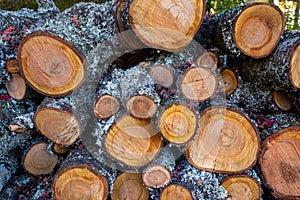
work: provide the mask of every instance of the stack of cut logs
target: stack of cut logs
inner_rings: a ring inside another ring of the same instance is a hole
[[[111,126],[95,139],[102,142],[93,144],[112,160],[115,166],[125,166],[132,170],[119,173],[111,185],[107,177],[115,176],[109,166],[103,165],[97,160],[69,154],[57,172],[54,167],[59,163],[59,156],[68,152],[68,147],[76,144],[90,119],[75,115],[73,110],[72,92],[78,89],[87,78],[89,66],[84,60],[84,56],[75,47],[79,40],[67,41],[47,32],[35,32],[27,35],[18,48],[17,59],[7,61],[5,67],[11,77],[6,86],[10,96],[18,100],[26,98],[26,84],[46,97],[37,109],[34,116],[34,123],[37,130],[54,144],[50,154],[47,143],[40,141],[31,146],[24,156],[23,165],[27,173],[37,176],[56,172],[52,188],[53,196],[57,199],[108,199],[150,199],[149,188],[156,188],[159,192],[159,199],[197,199],[196,193],[178,177],[174,176],[174,169],[178,162],[178,158],[173,151],[166,151],[167,146],[174,146],[182,153],[189,167],[221,174],[229,174],[221,183],[227,192],[227,199],[259,199],[262,195],[261,185],[252,177],[245,175],[245,171],[255,166],[264,183],[276,198],[285,199],[300,199],[300,102],[299,98],[300,82],[300,32],[284,32],[284,20],[282,12],[274,4],[260,3],[252,3],[238,6],[214,16],[205,24],[210,27],[208,32],[203,32],[200,27],[205,9],[205,1],[201,0],[158,1],[144,0],[131,0],[130,3],[121,0],[113,6],[111,12],[115,12],[115,27],[119,32],[128,30],[132,28],[135,34],[125,37],[120,34],[120,39],[124,46],[137,46],[143,44],[160,51],[150,57],[140,57],[139,62],[127,69],[120,69],[113,66],[102,75],[97,88],[94,106],[85,108],[95,113],[90,118],[97,118],[98,122]],[[281,113],[285,115],[294,114],[299,121],[291,125],[287,119],[286,124],[263,138],[256,116]],[[192,40],[196,34],[198,38],[204,34],[211,39],[205,51],[194,49],[192,55],[181,50],[189,45],[193,47]],[[10,130],[22,132],[27,130],[11,123]],[[201,185],[201,180],[195,180],[194,184]],[[113,83],[117,87],[110,87],[109,83]]]

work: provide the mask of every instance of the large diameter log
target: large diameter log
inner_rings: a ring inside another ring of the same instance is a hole
[[[126,199],[131,200],[148,200],[149,198],[149,191],[143,184],[140,173],[127,171],[117,176],[115,182],[114,181],[111,197],[112,200],[122,200]]]
[[[274,196],[281,199],[300,199],[300,136],[300,126],[290,126],[290,127],[283,129],[272,135],[267,138],[262,144],[261,154],[259,161],[265,184],[271,189]]]
[[[104,143],[106,149],[109,154],[115,159],[129,166],[134,167],[141,167],[145,165],[155,158],[159,152],[162,146],[162,140],[153,122],[149,119],[139,119],[126,115],[117,120],[117,121],[109,130],[106,136]]]
[[[109,188],[108,183],[104,176],[103,176],[94,170],[87,164],[79,164],[77,165],[73,165],[66,168],[56,175],[52,186],[53,196],[58,200],[63,200],[67,199],[78,200],[84,199],[89,200],[103,200],[107,199],[109,192]]]
[[[249,119],[237,111],[230,108],[216,106],[214,107],[209,107],[201,113],[200,124],[198,131],[198,135],[195,136],[193,141],[188,146],[186,150],[186,155],[189,163],[195,167],[204,170],[221,173],[231,173],[229,174],[239,173],[245,171],[255,164],[258,154],[260,146],[259,137],[256,129]]]
[[[41,93],[50,96],[65,96],[77,88],[83,81],[85,77],[85,69],[82,55],[68,42],[55,36],[45,32],[36,32],[27,36],[22,42],[18,50],[18,65],[20,66],[23,76],[30,86]]]
[[[129,9],[129,17],[131,26],[139,39],[145,44],[153,48],[171,51],[178,50],[188,45],[192,40],[199,28],[203,17],[205,6],[205,1],[201,0],[180,0],[175,2],[166,0],[161,1],[159,0],[132,0]]]
[[[215,45],[232,54],[239,55],[241,52],[253,58],[262,58],[268,56],[277,45],[284,30],[284,17],[282,11],[276,6],[272,4],[257,2],[238,6],[223,12],[213,17],[211,21],[212,37],[216,43]]]
[[[260,184],[253,178],[247,175],[238,175],[236,176],[230,176],[223,179],[221,184],[223,188],[224,187],[228,194],[230,198],[228,199],[243,200],[257,200],[261,198],[262,192]]]
[[[177,184],[172,184],[163,189],[163,190],[160,195],[159,199],[162,200],[170,200],[168,199],[177,200],[193,200],[191,192],[185,187]]]

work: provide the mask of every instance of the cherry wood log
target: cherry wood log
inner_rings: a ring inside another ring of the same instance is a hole
[[[239,200],[256,200],[260,199],[262,194],[262,190],[260,184],[253,178],[247,175],[238,175],[234,176],[229,176],[222,180],[221,186],[224,187],[227,192],[229,196],[229,198]]]
[[[283,129],[272,135],[262,142],[261,153],[259,161],[264,180],[265,185],[269,187],[275,197],[282,199],[300,199],[300,168],[299,170],[300,162],[300,126],[290,126],[290,127]]]
[[[197,117],[195,113],[190,109],[186,106],[179,104],[173,104],[165,109],[159,117],[158,126],[160,129],[162,136],[168,141],[172,143],[179,144],[184,144],[188,142],[194,135],[196,131],[197,125]]]
[[[131,26],[139,39],[145,44],[153,48],[166,50],[169,51],[173,51],[178,50],[186,46],[190,43],[200,26],[203,17],[205,6],[205,1],[201,0],[179,0],[174,2],[163,0],[164,1],[138,0],[132,0],[129,9],[129,17]]]
[[[171,199],[178,200],[193,200],[191,192],[185,187],[177,184],[172,184],[163,189],[160,195],[159,199],[162,200],[167,200]]]
[[[23,162],[23,168],[29,173],[36,176],[48,174],[52,172],[55,166],[58,162],[58,156],[50,154],[47,150],[48,146],[48,144],[44,142],[38,142],[40,143],[33,144],[27,151],[24,157]]]
[[[181,79],[180,84],[180,89],[183,96],[187,99],[192,101],[199,102],[205,101],[212,97],[216,91],[217,85],[217,79],[215,73],[213,73],[210,69],[202,67],[191,67],[184,73]]]
[[[188,146],[186,150],[186,154],[188,162],[195,167],[204,170],[221,173],[227,173],[231,174],[238,173],[245,171],[254,165],[258,156],[260,146],[259,137],[256,129],[249,119],[239,112],[230,108],[219,106],[214,106],[206,109],[200,115],[200,126],[198,130],[198,135],[195,136],[193,141]]]
[[[241,76],[247,81],[251,82],[259,88],[265,89],[284,90],[295,90],[300,89],[300,78],[299,73],[300,69],[299,65],[300,49],[299,45],[300,43],[300,31],[293,31],[291,32],[285,32],[282,37],[282,38],[277,46],[269,57],[263,60],[246,59],[232,60],[228,61],[232,67],[236,68]]]
[[[240,55],[241,53],[254,58],[260,58],[267,57],[277,45],[284,30],[284,16],[281,10],[273,4],[258,2],[254,2],[235,7],[214,16],[210,22],[211,30],[211,37],[215,44],[217,46],[229,53],[236,55]]]
[[[153,99],[143,95],[138,95],[131,97],[126,103],[127,110],[133,117],[144,119],[151,118],[156,114],[157,110],[157,106]]]
[[[197,58],[196,63],[196,64],[201,65],[203,65],[213,70],[213,71],[217,69],[218,63],[218,57],[215,53],[211,51],[208,51],[204,53]]]
[[[238,79],[234,70],[232,69],[227,68],[223,68],[220,72],[220,76],[222,83],[221,88],[221,92],[225,92],[228,96],[229,95],[234,92],[234,91],[238,86]]]
[[[174,81],[174,76],[171,70],[165,66],[161,65],[154,65],[156,66],[152,66],[149,71],[149,74],[153,80],[155,84],[158,84],[163,86],[167,88],[171,87],[173,85]]]
[[[85,77],[84,57],[77,51],[73,45],[62,39],[46,32],[36,32],[29,35],[23,40],[18,49],[18,65],[20,66],[22,74],[29,85],[40,93],[50,96],[65,96],[77,88],[83,81]]]
[[[10,59],[6,61],[4,65],[6,71],[11,74],[17,73],[21,70],[20,69],[19,67],[16,59]]]
[[[285,111],[289,111],[291,109],[292,105],[291,100],[289,99],[287,94],[283,91],[274,91],[272,92],[273,98],[273,99],[275,103],[281,110]]]
[[[104,143],[105,148],[109,155],[110,155],[115,159],[129,166],[136,167],[141,167],[145,165],[155,158],[159,152],[162,146],[162,140],[153,122],[149,119],[139,119],[126,115],[124,115],[116,121],[116,122],[109,130],[106,136]]]
[[[172,150],[165,147],[161,151],[158,157],[149,164],[147,166],[143,171],[142,176],[143,184],[148,187],[157,188],[161,188],[169,184],[172,179],[172,174],[175,167],[175,158],[173,153]]]
[[[96,102],[94,106],[94,112],[97,118],[98,117],[100,119],[106,119],[112,116],[118,112],[120,108],[120,103],[118,99],[110,95],[106,94],[106,95],[101,96]]]
[[[132,200],[136,199],[137,200],[148,200],[149,198],[149,192],[148,190],[143,184],[140,173],[127,171],[118,175],[113,185],[113,191],[112,189],[111,199],[114,200],[126,200],[124,199]]]
[[[55,99],[53,98],[45,98],[42,103],[38,107],[34,116],[34,122],[38,130],[46,137],[50,140],[58,144],[66,145],[67,146],[72,144],[78,139],[83,127],[83,120],[74,115],[72,109],[71,97],[67,95],[67,97]],[[81,113],[80,117],[84,117],[84,113]]]
[[[8,92],[11,97],[17,100],[22,100],[24,97],[26,93],[26,85],[25,81],[22,76],[18,73],[15,73],[10,75],[10,80],[7,80],[6,83],[6,88]]]

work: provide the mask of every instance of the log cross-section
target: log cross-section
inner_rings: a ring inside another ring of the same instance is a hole
[[[126,106],[129,113],[134,117],[144,119],[153,117],[156,113],[157,109],[157,106],[153,100],[153,99],[150,98],[146,96],[141,95],[137,95],[132,97],[126,102]]]
[[[177,184],[172,184],[163,189],[163,190],[160,195],[159,199],[162,200],[191,200],[193,199],[192,196],[191,192],[185,187]]]

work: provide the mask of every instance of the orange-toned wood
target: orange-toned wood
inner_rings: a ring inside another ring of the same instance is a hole
[[[13,98],[17,100],[22,100],[24,97],[26,93],[26,85],[25,81],[22,76],[21,77],[19,73],[15,73],[10,75],[10,80],[7,80],[6,83],[6,88],[8,92],[9,95]]]
[[[94,108],[94,112],[96,116],[100,119],[106,119],[117,113],[120,107],[120,103],[118,99],[110,95],[102,95],[95,104]]]
[[[281,91],[273,91],[272,94],[273,94],[273,98],[275,103],[281,110],[286,111],[290,110],[292,106],[291,100],[287,97],[285,93]]]
[[[159,199],[162,200],[191,200],[193,199],[192,196],[191,192],[185,187],[177,184],[172,184],[163,189],[163,190],[160,195]]]
[[[197,60],[196,61],[197,64],[199,65],[203,65],[210,68],[210,69],[215,70],[217,69],[218,61],[218,57],[214,52],[208,51],[199,56]]]
[[[221,91],[225,92],[228,95],[232,93],[237,87],[238,85],[238,81],[236,75],[234,71],[228,68],[225,68],[221,70],[220,73],[222,83],[222,87]]]
[[[171,70],[165,66],[161,65],[157,65],[150,68],[152,69],[149,70],[149,74],[153,80],[155,84],[159,84],[165,87],[171,87],[174,82],[174,76]]]
[[[154,116],[156,114],[157,110],[157,106],[154,101],[154,100],[146,96],[138,95],[130,98],[126,103],[127,110],[132,116],[143,119],[150,118]]]
[[[6,61],[4,65],[6,71],[11,74],[17,73],[21,70],[20,69],[19,67],[16,59],[10,59]]]

